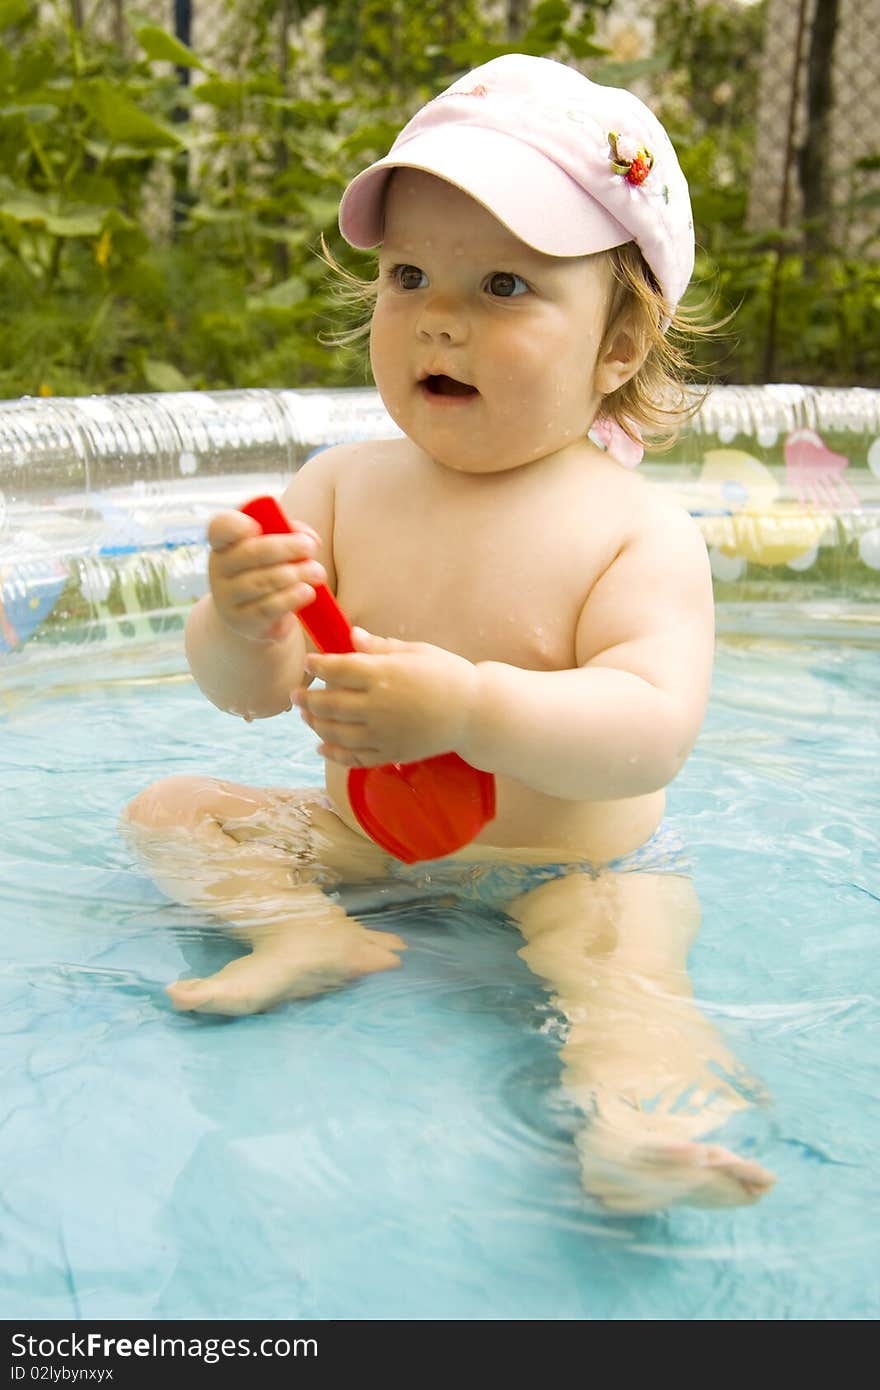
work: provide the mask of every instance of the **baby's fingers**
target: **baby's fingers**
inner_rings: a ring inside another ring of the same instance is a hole
[[[334,689],[302,686],[294,692],[294,701],[300,708],[304,715],[316,720],[336,720],[346,723],[366,723],[367,709],[361,693],[343,688]]]
[[[292,607],[300,607],[314,600],[314,585],[326,583],[326,572],[318,561],[310,559],[298,564],[289,563],[244,570],[228,581],[230,600],[239,607],[255,604],[259,605],[265,600],[276,600],[283,595],[290,595],[293,599]]]
[[[375,678],[376,671],[375,658],[356,654],[310,653],[306,660],[306,671],[311,675],[316,676],[328,685],[353,690],[368,690]]]
[[[327,761],[344,768],[368,768],[386,764],[389,760],[388,756],[375,748],[363,746],[355,748],[339,743],[332,743],[325,740],[318,745],[317,752]]]
[[[207,539],[212,551],[219,552],[246,539],[262,535],[262,529],[256,521],[240,511],[224,511],[213,516],[207,526]]]
[[[228,510],[215,514],[208,523],[207,534],[208,541],[213,550],[221,550],[242,540],[264,535],[262,528],[257,521],[245,513],[237,510]],[[291,537],[307,538],[316,543],[320,540],[318,534],[308,523],[301,521],[294,521],[290,532],[276,533],[290,541]]]
[[[314,557],[319,547],[319,539],[310,528],[298,529],[292,533],[264,535],[256,522],[251,518],[239,512],[223,512],[212,518],[207,529],[207,537],[211,550],[210,564],[213,570],[230,578],[244,571],[278,564],[302,562]]]

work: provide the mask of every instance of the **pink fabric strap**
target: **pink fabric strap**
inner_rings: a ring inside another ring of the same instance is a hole
[[[590,438],[605,449],[617,461],[627,468],[636,468],[645,454],[638,429],[632,422],[628,422],[630,430],[638,437],[638,443],[615,421],[604,415],[598,415],[594,421],[589,433]]]

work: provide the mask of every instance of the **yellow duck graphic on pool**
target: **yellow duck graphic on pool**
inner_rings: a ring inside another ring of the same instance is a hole
[[[782,488],[769,469],[745,451],[732,448],[719,448],[705,453],[699,480],[700,504],[694,509],[707,544],[729,558],[735,557],[763,566],[776,566],[810,559],[830,527],[833,534],[834,523],[827,511],[818,509],[814,502],[784,496]]]

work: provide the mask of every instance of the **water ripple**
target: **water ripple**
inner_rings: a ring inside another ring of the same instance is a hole
[[[147,782],[173,771],[202,771],[248,783],[317,785],[322,771],[309,733],[296,717],[245,725],[210,708],[190,683],[77,689],[63,700],[20,697],[5,710],[2,763],[15,810],[0,846],[0,880],[5,885],[0,1024],[4,1042],[6,1230],[13,1274],[29,1308],[69,1307],[74,1286],[85,1317],[101,1306],[147,1317],[158,1308],[213,1316],[244,1305],[251,1316],[293,1316],[291,1299],[323,1316],[384,1304],[417,1316],[478,1311],[488,1317],[796,1317],[863,1313],[871,1276],[867,1213],[876,1203],[876,1076],[871,1037],[877,1005],[869,990],[880,877],[876,846],[877,652],[721,645],[706,730],[669,797],[694,851],[705,920],[691,960],[698,1007],[769,1089],[774,1104],[745,1111],[726,1133],[780,1175],[776,1190],[759,1207],[724,1213],[679,1210],[647,1218],[604,1217],[582,1193],[573,1137],[581,1122],[562,1085],[560,1052],[567,1025],[517,955],[517,932],[497,916],[435,899],[366,913],[367,925],[400,933],[409,945],[400,970],[234,1022],[172,1012],[161,987],[175,975],[209,973],[240,949],[202,914],[167,903],[130,862],[116,835],[120,806]]]

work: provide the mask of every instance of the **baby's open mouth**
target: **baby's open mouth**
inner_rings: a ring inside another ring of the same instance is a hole
[[[422,381],[423,388],[431,395],[446,396],[468,396],[478,394],[477,389],[468,383],[462,382],[446,375],[430,375]]]

